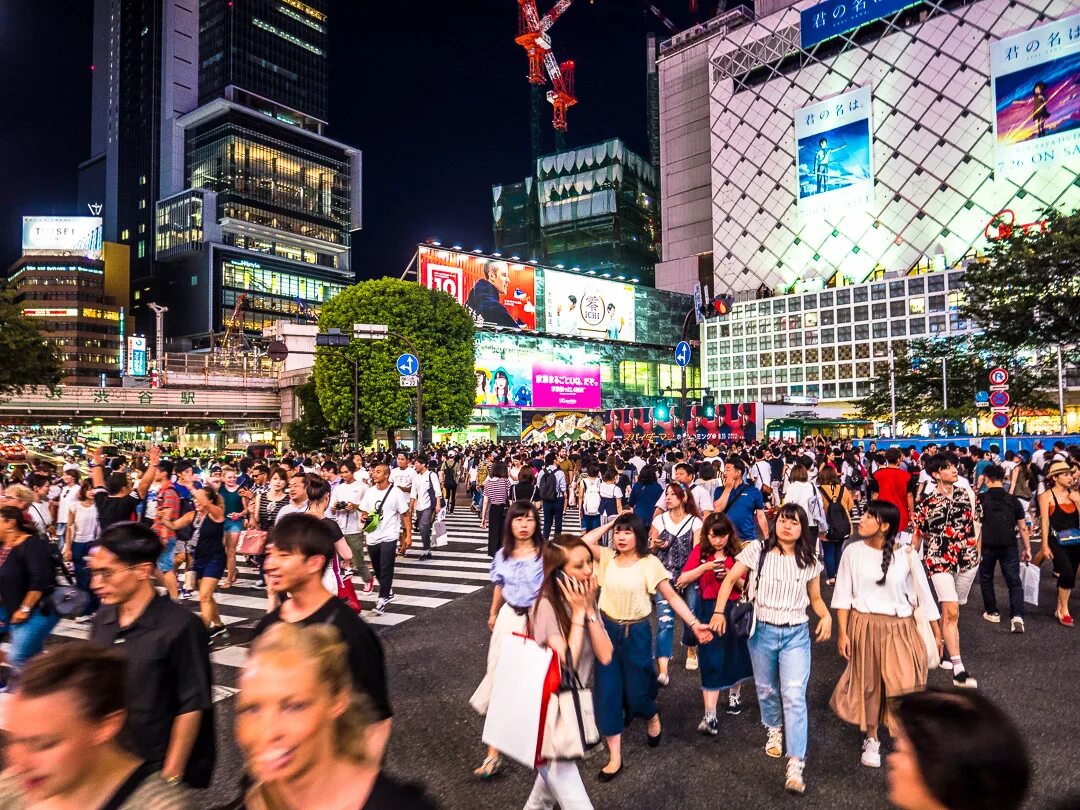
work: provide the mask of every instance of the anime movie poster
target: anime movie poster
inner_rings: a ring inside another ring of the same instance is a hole
[[[1074,35],[1080,20],[1080,15],[1074,15],[989,44],[994,111],[995,163],[999,171],[1029,172],[1034,169],[1061,164],[1070,158],[1075,163],[1080,152],[1080,38]]]
[[[716,444],[737,441],[751,442],[757,439],[757,403],[734,403],[717,405],[712,416],[708,416],[704,408],[697,403],[687,406],[685,417],[677,406],[638,407],[606,410],[603,417],[605,441],[640,439],[659,442],[689,439]]]
[[[448,293],[469,310],[478,327],[488,326],[531,330],[536,328],[535,271],[531,266],[427,246],[420,246],[418,252],[418,276],[423,286]]]
[[[476,348],[474,370],[476,389],[475,405],[481,407],[527,407],[533,404],[533,376],[532,356],[529,349],[517,345],[513,336],[494,333],[477,333],[476,338]]]
[[[832,214],[838,216],[846,209],[867,207],[873,202],[873,173],[871,119],[871,92],[869,87],[862,87],[795,111],[795,133],[797,148],[797,198],[800,215]]]
[[[536,444],[543,444],[555,441],[600,441],[603,437],[603,423],[600,415],[569,411],[550,411],[522,412],[522,442]]]

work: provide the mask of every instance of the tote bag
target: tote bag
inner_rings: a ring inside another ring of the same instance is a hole
[[[941,661],[939,648],[931,626],[930,621],[927,617],[919,595],[917,572],[915,568],[917,556],[910,548],[905,552],[912,575],[912,579],[915,584],[915,600],[913,604],[913,615],[916,623],[917,629],[926,649],[929,670],[933,670],[939,665]]]
[[[600,742],[600,734],[596,723],[592,692],[583,686],[574,668],[572,657],[567,649],[566,666],[562,671],[562,685],[559,691],[550,696],[541,751],[544,760],[563,760],[583,758],[588,750]]]

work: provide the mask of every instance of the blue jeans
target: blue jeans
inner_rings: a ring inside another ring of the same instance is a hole
[[[805,760],[808,734],[808,715],[806,695],[811,663],[811,643],[808,623],[792,626],[774,625],[758,620],[754,634],[749,638],[749,649],[762,721],[769,728],[786,727],[785,738],[788,756]]]
[[[581,523],[582,534],[600,527],[602,518],[600,514],[594,515],[589,515],[582,512]]]
[[[543,501],[543,534],[545,541],[549,540],[551,536],[551,530],[554,524],[555,535],[562,534],[564,507],[564,501],[561,497],[554,501]]]
[[[597,728],[603,736],[614,736],[622,733],[625,723],[624,717],[637,717],[651,718],[658,713],[656,702],[658,687],[651,653],[652,635],[649,621],[645,620],[628,625],[620,624],[603,615],[603,622],[613,645],[612,661],[606,665],[597,663],[595,678]]]
[[[821,547],[822,545],[823,561],[827,579],[831,579],[836,578],[843,548],[843,541],[832,542],[832,541],[822,540]]]
[[[6,658],[13,673],[18,674],[30,659],[42,652],[46,640],[61,618],[57,613],[51,612],[47,615],[36,607],[28,619],[20,624],[7,624],[11,644]]]
[[[88,565],[88,557],[95,544],[91,542],[76,542],[72,542],[72,556],[75,584],[80,590],[88,593],[90,597],[86,611],[87,615],[95,613],[100,605],[100,601],[92,589],[90,583],[90,573]]]
[[[697,617],[702,603],[699,585],[697,582],[689,584],[682,595],[690,611]],[[695,647],[699,645],[696,637],[691,630],[689,626],[684,623],[683,626],[682,643],[684,647]],[[711,620],[711,613],[709,617]]]
[[[673,658],[674,638],[675,613],[666,599],[657,590],[655,597],[657,625],[654,649],[656,658]]]

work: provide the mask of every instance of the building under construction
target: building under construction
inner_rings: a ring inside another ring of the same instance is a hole
[[[517,183],[493,186],[493,220],[495,248],[504,255],[595,271],[598,275],[653,284],[660,232],[657,174],[650,162],[628,148],[619,138],[538,157],[534,176]]]

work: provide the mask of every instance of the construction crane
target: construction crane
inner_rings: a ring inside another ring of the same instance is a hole
[[[240,358],[246,347],[246,336],[241,315],[243,305],[247,297],[247,293],[241,293],[237,298],[234,308],[226,325],[226,330],[221,340],[219,351],[222,361],[227,364]]]
[[[532,150],[534,162],[540,155],[540,138],[539,111],[542,89],[549,79],[553,88],[546,93],[546,97],[553,107],[553,127],[556,133],[557,148],[562,148],[562,143],[567,127],[566,111],[578,101],[574,93],[574,62],[569,60],[560,64],[553,54],[551,42],[547,32],[572,4],[573,0],[558,0],[544,16],[540,17],[535,0],[519,0],[519,35],[514,40],[526,50],[529,65],[528,80],[532,88]]]

